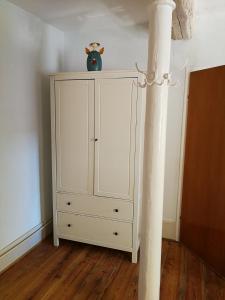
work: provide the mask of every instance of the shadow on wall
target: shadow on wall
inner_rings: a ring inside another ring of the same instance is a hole
[[[52,189],[51,170],[51,134],[50,111],[50,98],[49,83],[49,79],[47,74],[40,73],[39,75],[41,83],[41,96],[39,108],[39,160],[40,178],[41,210],[41,220],[44,222],[50,219],[52,214],[52,194],[51,187]]]
[[[43,35],[41,49],[40,68],[37,75],[39,77],[40,83],[41,96],[38,109],[39,115],[39,157],[40,179],[41,211],[41,218],[42,222],[46,222],[52,218],[52,180],[51,147],[51,133],[50,92],[50,85],[49,74],[52,72],[57,72],[63,69],[63,54],[60,47],[53,50],[51,46],[51,41],[49,41],[48,31],[47,29]],[[52,57],[49,58],[49,52],[54,51],[54,53],[52,53]]]

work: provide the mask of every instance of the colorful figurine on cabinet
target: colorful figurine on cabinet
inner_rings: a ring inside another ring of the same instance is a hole
[[[100,48],[102,49],[96,50],[100,47],[100,43],[96,42],[93,42],[89,44],[90,49],[86,48],[85,49],[86,54],[88,55],[87,60],[87,67],[88,71],[101,71],[102,69],[102,61],[101,56],[104,52],[104,47]]]

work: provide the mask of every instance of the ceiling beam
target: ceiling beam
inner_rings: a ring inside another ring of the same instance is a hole
[[[190,39],[192,38],[193,22],[194,1],[195,0],[175,0],[176,4],[176,8],[173,13],[172,37],[175,40],[185,40]]]

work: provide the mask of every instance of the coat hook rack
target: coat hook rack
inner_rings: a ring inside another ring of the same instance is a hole
[[[135,63],[136,68],[139,73],[144,75],[144,80],[141,84],[141,82],[138,82],[138,86],[142,88],[145,88],[146,86],[150,86],[154,85],[161,86],[165,84],[166,84],[169,86],[177,86],[177,82],[172,82],[172,78],[171,73],[165,73],[159,76],[157,71],[152,72],[148,74],[147,72],[140,70],[137,63]]]

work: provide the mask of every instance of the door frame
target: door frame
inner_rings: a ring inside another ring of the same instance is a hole
[[[180,241],[180,223],[182,200],[183,186],[184,166],[185,156],[186,136],[187,123],[188,107],[189,90],[190,84],[189,86],[190,80],[190,76],[191,72],[190,70],[190,66],[186,65],[188,66],[185,66],[185,74],[184,99],[183,111],[182,120],[181,139],[180,150],[179,171],[179,176],[178,174],[179,179],[178,184],[178,195],[177,199],[176,220],[176,241]]]

